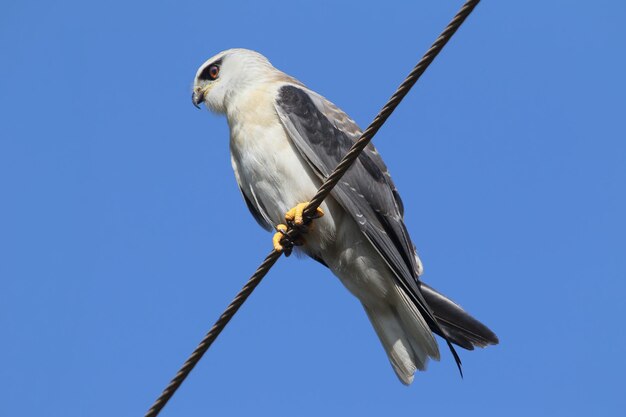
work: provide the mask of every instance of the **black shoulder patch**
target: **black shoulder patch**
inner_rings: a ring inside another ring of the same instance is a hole
[[[354,143],[346,134],[335,127],[324,114],[319,111],[308,94],[300,88],[290,85],[281,87],[277,101],[286,114],[290,115],[300,133],[309,140],[311,144],[319,150],[323,150],[326,155],[331,158],[329,162],[332,167],[337,164]],[[380,179],[382,173],[363,152],[359,158],[366,168],[375,179]]]

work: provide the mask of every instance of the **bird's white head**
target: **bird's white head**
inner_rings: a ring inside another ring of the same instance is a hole
[[[208,109],[218,113],[223,113],[227,111],[229,102],[233,101],[234,96],[256,83],[263,82],[280,72],[275,70],[267,58],[255,51],[244,49],[230,49],[219,53],[206,61],[197,71],[194,81],[192,97],[193,104],[197,107],[204,102]]]

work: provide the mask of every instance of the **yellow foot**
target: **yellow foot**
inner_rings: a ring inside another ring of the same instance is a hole
[[[303,213],[309,203],[305,202],[297,205],[288,211],[285,215],[285,220],[288,222],[292,222],[295,226],[300,226],[304,225]],[[313,215],[313,219],[321,217],[324,215],[324,212],[318,207],[315,214]]]
[[[289,226],[282,224],[276,226],[277,233],[274,234],[272,241],[274,248],[277,252],[284,252],[286,256],[289,256],[294,246],[300,246],[305,243],[304,238],[300,235],[307,232],[310,222],[305,222],[303,215],[304,212],[309,203],[305,202],[306,203],[301,203],[288,211],[285,215],[286,222]],[[315,213],[312,217],[312,219],[318,218],[324,215],[323,211],[319,208],[317,208]],[[297,236],[292,238],[287,234],[289,227],[294,228],[298,228],[298,230],[294,230],[291,234]]]
[[[288,229],[286,225],[282,224],[280,224],[276,226],[277,233],[275,233],[272,240],[275,251],[282,252],[285,250],[281,242],[285,236],[284,233],[286,233]]]
[[[275,233],[272,240],[273,244],[275,250],[279,252],[284,252],[286,256],[290,255],[294,246],[302,246],[305,242],[303,237],[299,236],[292,239],[287,234],[288,228],[285,224],[280,224],[276,226],[277,233]]]

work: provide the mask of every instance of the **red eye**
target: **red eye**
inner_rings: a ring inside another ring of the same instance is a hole
[[[213,80],[217,79],[220,70],[219,66],[213,64],[209,66],[209,70],[208,73],[210,79]]]

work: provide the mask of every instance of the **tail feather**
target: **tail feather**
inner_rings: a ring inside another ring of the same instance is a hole
[[[440,359],[439,348],[429,326],[424,318],[415,305],[401,288],[396,286],[396,290],[399,300],[395,305],[395,309],[398,313],[399,318],[402,323],[402,327],[409,336],[412,348],[416,351],[416,354],[432,358],[438,361]]]
[[[419,282],[420,290],[426,301],[432,310],[441,328],[446,334],[445,336],[453,343],[467,350],[472,350],[476,347],[485,347],[489,345],[495,345],[499,343],[497,336],[486,326],[474,318],[453,301],[426,284]],[[433,328],[434,332],[444,337],[438,330]]]
[[[439,360],[439,349],[430,328],[415,306],[400,287],[396,287],[398,297],[393,297],[388,304],[371,307],[364,305],[365,310],[375,330],[380,339],[394,370],[401,381],[406,385],[412,384],[416,370],[425,370],[429,359]]]
[[[364,306],[368,316],[387,354],[389,360],[397,376],[403,384],[408,385],[412,383],[416,369],[424,369],[427,358],[420,358],[415,356],[397,318],[389,308],[382,312],[380,308],[374,310]]]

